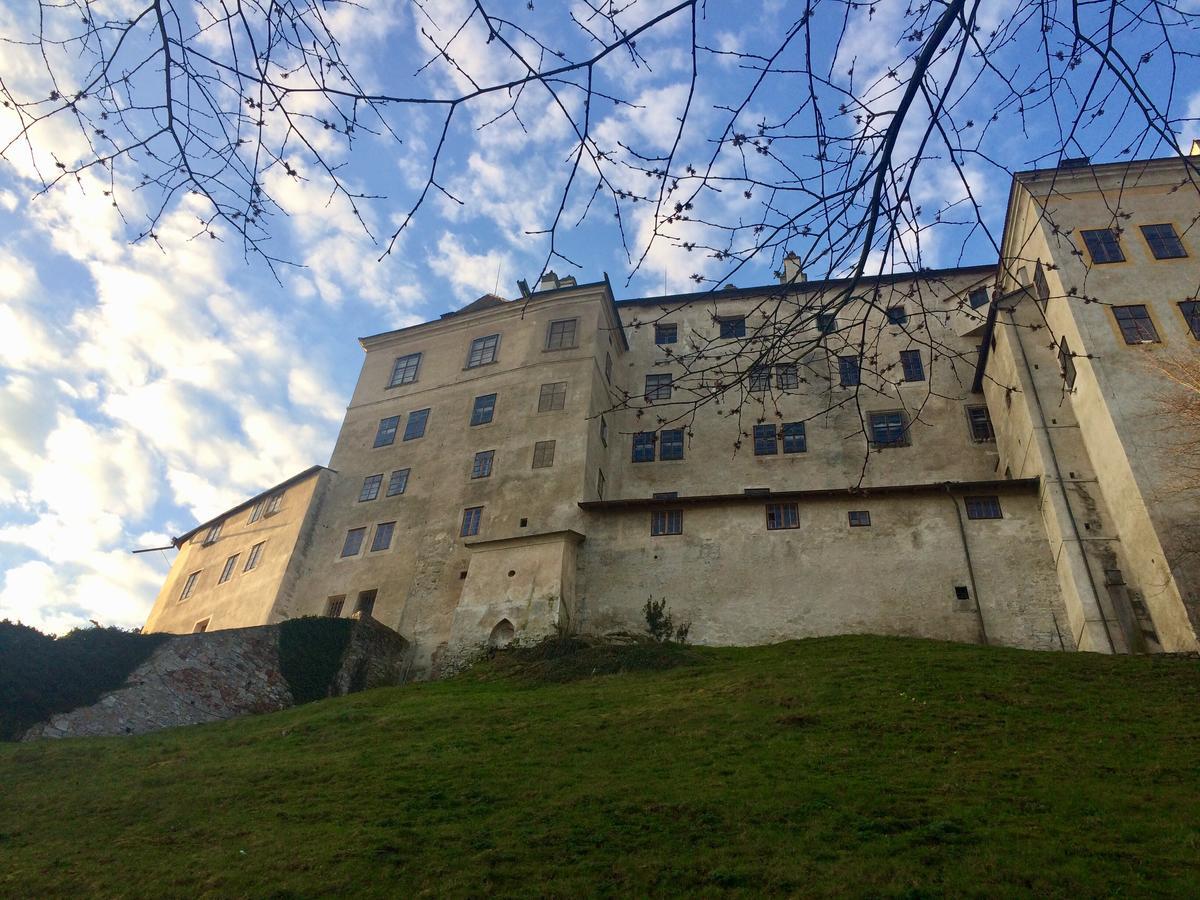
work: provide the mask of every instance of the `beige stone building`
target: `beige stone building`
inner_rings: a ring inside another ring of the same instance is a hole
[[[1179,159],[1023,173],[1014,180],[999,264],[845,281],[806,282],[790,257],[777,285],[618,301],[607,280],[583,284],[549,275],[515,301],[487,296],[439,320],[362,339],[364,363],[329,465],[292,479],[296,502],[279,537],[280,568],[260,585],[221,583],[227,557],[253,545],[255,499],[224,515],[216,544],[204,545],[207,524],[180,539],[181,552],[146,628],[190,631],[203,613],[213,629],[302,615],[368,612],[415,644],[417,670],[432,673],[484,644],[536,638],[558,627],[584,631],[641,630],[647,598],[664,599],[697,643],[746,644],[845,632],[901,634],[1029,647],[1113,652],[1195,649],[1200,585],[1187,537],[1196,533],[1196,507],[1175,489],[1167,439],[1147,424],[1163,420],[1154,354],[1198,352],[1199,246],[1189,229],[1200,211],[1196,190],[1174,190],[1186,173]]]

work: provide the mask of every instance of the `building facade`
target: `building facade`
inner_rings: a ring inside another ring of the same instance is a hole
[[[479,647],[566,630],[641,631],[646,600],[663,598],[700,643],[747,644],[846,632],[901,634],[1039,648],[1117,652],[1196,648],[1198,575],[1188,553],[1196,508],[1175,490],[1166,440],[1146,435],[1145,418],[1156,416],[1154,353],[1197,353],[1199,271],[1189,227],[1200,211],[1196,191],[1171,190],[1192,167],[1176,160],[1024,173],[1013,184],[1000,264],[862,279],[807,282],[790,256],[777,285],[617,301],[607,280],[584,284],[550,275],[515,301],[489,295],[439,320],[362,339],[365,358],[334,452],[304,513],[279,587],[245,602],[244,614],[263,622],[301,615],[370,613],[414,643],[418,671],[437,673]],[[183,631],[203,603],[183,594],[192,571],[220,597],[223,551],[204,558],[186,542],[146,628]],[[207,627],[232,627],[237,600],[229,592]],[[1103,204],[1120,193],[1119,218]],[[253,502],[218,519],[235,522]]]

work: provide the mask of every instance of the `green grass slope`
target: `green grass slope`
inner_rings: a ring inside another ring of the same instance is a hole
[[[912,896],[1075,896],[1113,894],[1193,895],[1200,878],[1200,660],[1043,654],[893,638],[843,637],[748,649],[696,650],[699,662],[663,670],[537,684],[503,666],[446,682],[367,692],[272,715],[127,739],[98,739],[0,746],[0,896],[185,896],[642,895],[696,893]]]

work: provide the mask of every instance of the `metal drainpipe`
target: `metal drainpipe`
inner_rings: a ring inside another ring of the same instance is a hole
[[[1075,541],[1080,549],[1088,579],[1109,646],[1109,652],[1116,654],[1116,649],[1112,637],[1111,629],[1101,602],[1088,556],[1084,549],[1081,536],[1071,503],[1064,493],[1061,471],[1043,408],[1020,332],[1020,328],[1014,321],[1013,309],[1009,308],[1005,311],[1027,375],[1041,427],[1045,434],[1056,481],[1064,496],[1064,500]]]
[[[990,645],[981,608],[978,590],[961,509],[956,498],[951,492],[950,483],[944,485],[947,497],[955,508],[964,555],[966,560],[972,595],[976,610],[981,642],[985,645]]]

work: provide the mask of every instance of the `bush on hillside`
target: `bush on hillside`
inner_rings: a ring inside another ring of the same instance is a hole
[[[132,671],[145,661],[166,636],[161,634],[143,634],[114,627],[92,627],[75,629],[60,637],[45,634],[31,627],[5,620],[0,622],[0,740],[17,740],[30,727],[59,713],[94,704],[105,693],[121,686]]]
[[[492,654],[491,664],[475,673],[487,677],[492,674],[538,682],[563,683],[590,677],[640,671],[665,670],[704,661],[701,655],[679,643],[663,642],[640,636],[624,635],[605,638],[580,636],[560,633],[528,646],[515,647]]]
[[[307,616],[282,622],[279,645],[280,668],[297,705],[328,697],[348,646],[354,622],[348,619],[314,616]]]
[[[690,622],[683,623],[676,627],[670,609],[666,607],[665,597],[656,602],[651,594],[643,608],[648,633],[653,640],[660,643],[668,642],[673,640],[680,644],[686,643],[690,628]]]

